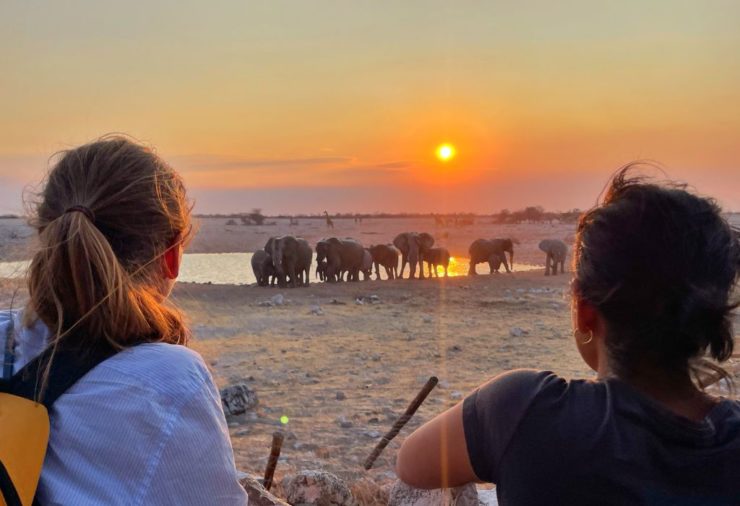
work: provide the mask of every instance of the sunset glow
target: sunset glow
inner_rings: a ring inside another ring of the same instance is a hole
[[[0,17],[0,42],[6,53],[0,86],[0,213],[23,212],[22,189],[42,179],[51,154],[111,132],[124,132],[151,145],[183,175],[199,213],[229,213],[259,207],[269,214],[340,212],[489,212],[538,204],[552,210],[589,207],[614,169],[637,158],[662,162],[669,177],[686,181],[727,208],[740,210],[740,143],[740,72],[733,66],[740,43],[740,3],[729,2],[718,10],[701,3],[657,0],[650,9],[624,2],[605,9],[585,0],[567,7],[553,2],[483,2],[460,8],[449,2],[343,3],[270,1],[226,2],[217,9],[208,3],[185,1],[176,8],[161,0],[153,0],[112,15],[103,3],[9,2]]]

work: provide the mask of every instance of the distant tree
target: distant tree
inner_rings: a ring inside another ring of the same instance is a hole
[[[574,223],[578,221],[578,219],[583,212],[579,209],[575,208],[560,214],[560,220],[565,223]]]
[[[248,215],[249,220],[256,225],[261,225],[265,222],[265,217],[262,213],[262,210],[259,208],[253,208]]]
[[[493,222],[496,223],[506,223],[511,221],[511,211],[508,209],[503,209],[498,213],[493,215]]]
[[[525,221],[534,222],[539,222],[543,220],[545,211],[543,207],[539,206],[530,206],[526,207],[523,213],[523,217]]]

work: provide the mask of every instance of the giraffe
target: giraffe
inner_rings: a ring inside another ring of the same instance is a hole
[[[333,221],[328,214],[328,212],[326,211],[324,211],[325,218],[327,226],[327,228],[334,229],[334,225]]]

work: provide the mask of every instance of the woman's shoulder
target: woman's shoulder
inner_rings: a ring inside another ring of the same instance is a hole
[[[551,371],[531,369],[516,369],[499,374],[491,379],[476,390],[476,395],[485,398],[498,398],[505,403],[511,400],[526,398],[530,400],[537,396],[546,395],[562,395],[567,392],[573,382],[566,379]]]
[[[499,419],[506,416],[514,424],[529,414],[547,411],[549,416],[566,416],[570,413],[579,413],[584,406],[592,406],[606,401],[608,394],[601,382],[582,379],[567,379],[551,371],[530,369],[516,369],[499,374],[481,386],[465,400],[465,410],[471,412],[475,411],[479,418]]]
[[[209,370],[200,354],[186,346],[163,343],[145,343],[122,350],[91,371],[88,378],[82,379],[92,382],[108,381],[109,380],[133,387],[138,387],[170,396],[186,395],[205,386],[210,387],[213,383]]]

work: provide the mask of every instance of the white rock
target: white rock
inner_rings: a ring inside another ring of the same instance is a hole
[[[271,297],[270,301],[271,301],[273,305],[275,305],[279,306],[284,304],[285,300],[284,295],[279,293]]]
[[[258,399],[255,391],[243,383],[240,383],[223,388],[220,392],[223,410],[226,415],[238,415],[244,413],[248,410],[255,408],[258,404]]]
[[[496,489],[495,488],[491,489],[478,489],[478,498],[481,506],[498,506],[498,502],[497,498]]]
[[[519,337],[530,334],[528,333],[530,332],[519,327],[514,327],[510,329],[510,336],[513,337]]]
[[[428,490],[416,489],[407,485],[398,479],[394,484],[390,491],[390,495],[388,506],[479,506],[478,496],[476,486],[472,483],[461,487],[450,489],[436,489]]]

